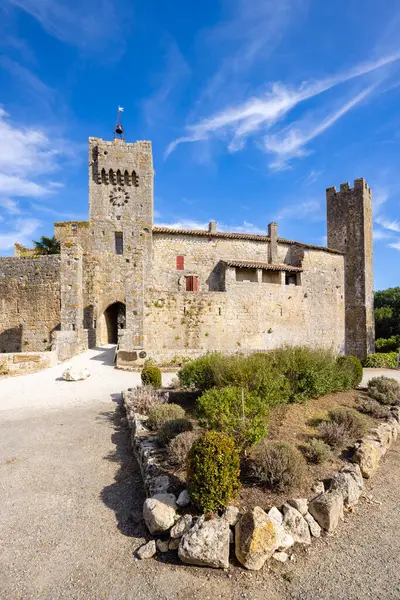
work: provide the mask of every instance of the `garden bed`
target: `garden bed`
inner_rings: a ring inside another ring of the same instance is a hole
[[[358,361],[351,357],[337,359],[328,353],[301,348],[286,348],[270,354],[245,357],[206,356],[184,367],[180,374],[180,382],[190,388],[166,392],[149,387],[133,389],[123,395],[133,448],[141,469],[148,499],[144,503],[143,516],[150,533],[161,538],[152,540],[141,549],[139,557],[152,557],[155,553],[175,549],[184,563],[227,568],[229,564],[229,545],[234,543],[236,558],[247,569],[259,569],[270,556],[283,561],[288,559],[295,543],[309,545],[313,538],[335,530],[346,508],[353,509],[363,490],[363,477],[369,478],[376,472],[380,460],[397,436],[400,418],[400,387],[397,382],[383,377],[372,381],[365,393],[353,389],[361,381],[362,369]],[[148,365],[145,382],[154,377],[156,384],[161,378],[154,365]]]

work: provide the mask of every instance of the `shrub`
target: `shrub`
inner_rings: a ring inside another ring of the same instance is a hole
[[[263,440],[253,448],[250,452],[247,463],[249,474],[260,483],[279,492],[287,491],[301,484],[302,480],[306,475],[306,462],[303,456],[299,450],[293,446],[287,443]]]
[[[364,434],[366,427],[366,420],[358,412],[351,408],[340,407],[328,412],[331,422],[344,425],[348,439],[351,441],[360,437]]]
[[[371,379],[368,384],[368,395],[370,396],[382,404],[389,405],[395,405],[400,399],[400,384],[395,379],[382,376],[380,377],[376,377]]]
[[[168,459],[171,464],[176,465],[181,468],[185,466],[187,458],[188,453],[192,446],[195,440],[199,437],[199,433],[194,431],[186,431],[179,434],[171,440],[168,446]]]
[[[183,408],[175,404],[163,404],[154,408],[150,413],[147,423],[152,430],[156,430],[160,429],[162,425],[168,421],[179,419],[183,419],[185,416],[185,412]]]
[[[385,419],[391,417],[391,412],[389,406],[382,405],[376,400],[372,398],[367,397],[359,398],[358,410],[363,413],[367,414],[375,418],[380,419]]]
[[[375,348],[376,352],[381,353],[399,352],[400,348],[400,335],[394,335],[387,339],[383,338],[377,339],[375,343]]]
[[[132,403],[134,411],[144,415],[148,415],[156,406],[163,404],[166,400],[165,394],[162,393],[156,390],[150,385],[145,385],[143,386],[139,386],[132,390],[131,393]]]
[[[316,464],[320,464],[329,458],[331,453],[330,446],[321,439],[316,438],[312,438],[304,444],[301,448],[304,455],[308,461]]]
[[[350,355],[346,356],[342,356],[338,357],[337,362],[338,367],[340,372],[344,374],[349,374],[351,379],[351,387],[357,387],[361,383],[363,376],[363,369],[362,365],[360,361],[357,357]]]
[[[340,407],[329,412],[329,416],[330,420],[320,424],[319,429],[320,437],[328,444],[332,447],[340,448],[345,446],[362,436],[365,431],[366,426],[365,419],[353,409]]]
[[[181,385],[186,388],[193,388],[201,390],[206,390],[215,386],[215,379],[214,375],[215,363],[222,359],[221,355],[217,353],[210,353],[193,360],[184,365],[178,374]]]
[[[155,364],[150,361],[146,361],[142,370],[141,374],[141,378],[143,385],[151,385],[156,388],[160,388],[162,384],[162,380],[161,371]]]
[[[232,438],[222,432],[211,431],[205,433],[197,440],[193,444],[188,454],[187,465],[187,479],[191,500],[203,513],[211,513],[225,508],[230,502],[234,500],[240,488],[240,483],[239,479],[240,469],[239,453]]]
[[[320,396],[343,388],[343,384],[339,376],[339,372],[334,355],[329,351],[320,349],[316,350],[307,347],[297,346],[292,347],[286,346],[272,352],[274,363],[278,371],[282,373],[287,377],[290,387],[290,400],[294,402],[303,402],[308,399]]]
[[[252,445],[267,435],[267,427],[268,405],[264,402],[254,393],[243,391],[244,407],[242,403],[242,389],[237,387],[225,387],[220,389],[214,388],[205,392],[197,401],[198,410],[201,421],[201,425],[208,429],[222,431],[233,437],[238,445],[247,446]]]
[[[364,367],[373,368],[396,368],[397,363],[398,353],[394,352],[390,352],[388,353],[381,353],[371,354],[367,356],[363,363]]]
[[[333,448],[341,448],[346,445],[347,441],[348,441],[346,429],[344,425],[336,422],[324,421],[319,426],[319,433],[322,440],[327,444]]]
[[[157,435],[157,439],[160,444],[164,446],[171,440],[183,432],[191,431],[193,427],[192,423],[188,419],[180,418],[179,419],[169,420],[162,424],[158,431]]]

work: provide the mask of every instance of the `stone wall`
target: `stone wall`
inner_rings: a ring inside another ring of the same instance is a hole
[[[208,268],[204,267],[206,260],[197,262],[200,280],[198,293],[176,289],[176,273],[162,275],[160,264],[162,253],[159,240],[153,245],[160,255],[154,266],[153,273],[160,289],[164,283],[167,290],[148,290],[145,303],[145,348],[150,356],[163,362],[185,355],[194,356],[213,350],[231,352],[272,349],[283,344],[306,344],[316,347],[332,348],[335,352],[343,353],[345,336],[344,283],[343,255],[309,249],[301,249],[303,272],[298,275],[298,285],[286,285],[284,274],[279,273],[279,283],[263,278],[260,272],[256,281],[236,281],[234,269],[228,269],[223,280],[226,291],[206,291]],[[173,253],[166,242],[165,253],[172,261]],[[169,280],[175,285],[175,291],[168,291]],[[288,252],[287,248],[278,248],[281,255]]]
[[[0,353],[0,376],[13,375],[17,375],[29,373],[54,366],[57,364],[57,352],[47,351],[44,352]]]
[[[345,252],[346,335],[346,354],[352,354],[362,359],[367,355],[374,352],[375,334],[373,299],[373,248],[372,225],[372,193],[364,179],[356,179],[352,189],[348,183],[341,184],[339,193],[334,186],[326,191],[327,203],[328,246]]]
[[[60,327],[60,257],[55,255],[32,258],[0,258],[0,352],[39,352],[51,349],[52,333]]]

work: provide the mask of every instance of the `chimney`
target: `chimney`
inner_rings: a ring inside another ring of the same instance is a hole
[[[273,222],[268,225],[268,235],[270,239],[269,247],[269,251],[268,262],[271,263],[276,263],[278,258],[278,227],[277,223]]]
[[[208,229],[209,233],[211,233],[212,234],[217,232],[217,222],[215,221],[210,221],[209,224]]]

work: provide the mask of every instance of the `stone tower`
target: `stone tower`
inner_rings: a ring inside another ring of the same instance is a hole
[[[153,168],[151,143],[146,141],[127,143],[119,138],[111,142],[91,137],[89,141],[89,211],[91,240],[90,252],[95,258],[92,268],[93,274],[92,282],[94,302],[100,314],[115,302],[125,305],[126,313],[123,331],[119,332],[120,362],[125,359],[129,362],[129,353],[139,351],[144,347],[143,319],[145,289],[150,284],[152,243],[153,211]]]
[[[339,250],[345,253],[345,325],[346,330],[345,341],[345,354],[357,356],[361,359],[374,351],[373,272],[372,204],[372,193],[365,180],[361,178],[355,180],[354,187],[350,188],[349,183],[341,184],[339,193],[334,186],[326,190],[328,247]]]

